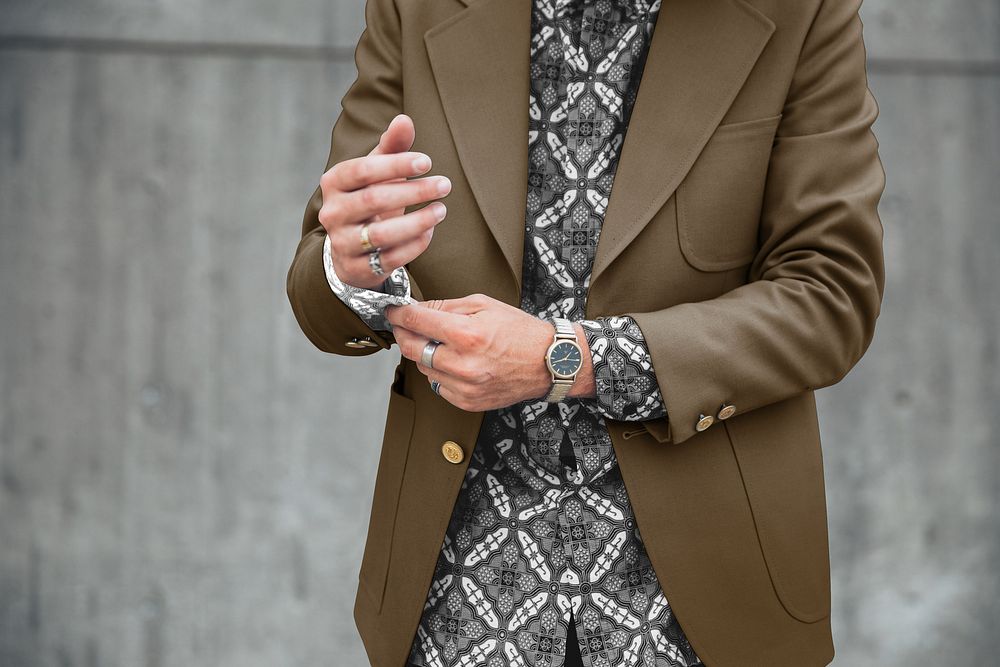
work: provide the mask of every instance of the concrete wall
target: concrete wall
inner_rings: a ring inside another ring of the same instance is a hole
[[[350,615],[387,393],[398,351],[349,360],[317,352],[297,329],[284,296],[284,274],[297,238],[301,211],[324,162],[340,98],[354,76],[352,53],[363,19],[362,2],[6,0],[0,4],[0,666],[106,667],[365,665]],[[997,296],[991,271],[1000,264],[1000,5],[993,0],[869,0],[863,10],[872,86],[882,111],[876,127],[889,180],[883,204],[888,274],[884,312],[870,353],[841,384],[820,392],[833,552],[836,666],[983,665],[1000,653],[1000,587],[995,568],[1000,559],[1000,440]],[[343,392],[342,374],[367,379],[358,391]]]

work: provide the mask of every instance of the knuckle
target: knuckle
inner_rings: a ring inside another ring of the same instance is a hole
[[[404,311],[402,319],[403,327],[411,329],[415,329],[418,323],[419,315],[415,309],[411,308]]]
[[[333,197],[327,202],[326,202],[321,210],[325,212],[327,223],[332,226],[338,224],[342,218],[344,213],[342,203],[339,198]]]
[[[331,247],[335,256],[340,255],[347,255],[347,244],[343,228],[338,228],[329,234],[330,238]]]
[[[341,234],[333,232],[334,233],[328,233],[333,257],[335,265],[338,263],[339,259],[344,253],[343,242]]]
[[[452,373],[466,381],[473,379],[476,370],[466,361],[463,359],[456,362]]]
[[[454,344],[461,348],[469,347],[468,332],[464,329],[456,329],[450,332],[451,338]]]
[[[359,160],[354,166],[354,178],[363,182],[367,180],[372,175],[372,167],[371,162],[368,158]]]
[[[370,186],[367,186],[362,189],[359,196],[361,204],[367,209],[373,209],[377,206],[379,197],[376,189]]]
[[[483,333],[477,328],[467,328],[464,333],[465,338],[465,342],[468,346],[475,347],[479,347],[485,342]]]

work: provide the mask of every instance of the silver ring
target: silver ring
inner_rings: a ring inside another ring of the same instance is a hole
[[[436,394],[440,396],[440,390],[441,384],[440,382],[436,380],[432,380],[431,385],[432,391]]]
[[[377,248],[369,254],[369,264],[373,273],[378,276],[384,275],[384,271],[381,264],[380,252],[381,248]]]
[[[441,343],[435,340],[430,340],[424,347],[421,354],[421,362],[423,365],[433,369],[433,357],[437,348]]]

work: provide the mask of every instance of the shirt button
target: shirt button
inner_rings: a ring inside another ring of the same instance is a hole
[[[451,463],[456,464],[461,463],[464,458],[464,451],[459,444],[450,440],[446,440],[442,446],[442,453],[445,459]]]
[[[698,430],[700,432],[705,430],[714,422],[714,418],[710,415],[700,414],[697,422],[695,427],[697,432]]]
[[[723,420],[727,419],[733,415],[736,411],[735,405],[728,404],[723,403],[717,415],[718,419]]]

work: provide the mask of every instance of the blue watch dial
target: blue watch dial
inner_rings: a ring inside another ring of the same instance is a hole
[[[553,347],[549,356],[549,362],[551,367],[558,376],[570,376],[577,372],[582,364],[582,357],[579,348],[572,343],[565,341],[558,343]]]

